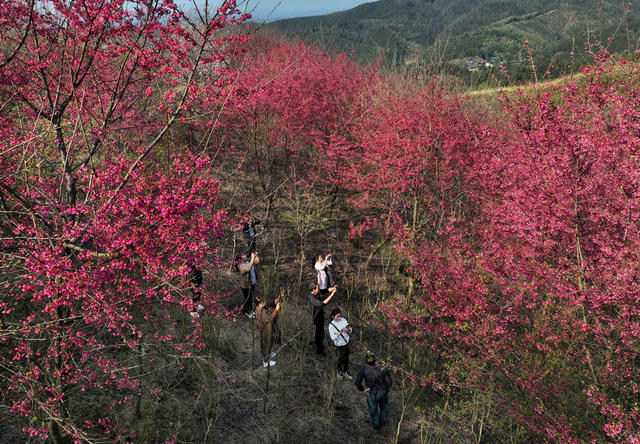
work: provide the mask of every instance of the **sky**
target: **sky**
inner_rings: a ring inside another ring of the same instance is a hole
[[[274,10],[271,16],[268,20],[273,20],[283,18],[298,17],[312,15],[321,15],[349,9],[361,4],[374,1],[376,0],[247,0],[248,4],[247,9],[250,11],[255,8],[253,15],[256,20],[265,20],[272,10]],[[238,4],[242,3],[239,0]]]

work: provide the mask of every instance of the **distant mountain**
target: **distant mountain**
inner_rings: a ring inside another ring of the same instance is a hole
[[[336,10],[323,9],[319,9],[311,11],[307,10],[302,11],[290,10],[282,11],[278,8],[272,9],[257,8],[251,11],[252,17],[252,21],[257,22],[269,22],[277,20],[282,20],[292,18],[297,18],[311,16],[317,16],[329,14]]]
[[[579,56],[584,53],[583,44],[587,41],[602,40],[616,50],[636,49],[640,32],[640,2],[626,2],[629,9],[626,15],[619,0],[381,0],[364,4],[350,10],[326,15],[275,21],[269,25],[290,36],[298,36],[308,42],[322,45],[334,51],[351,53],[360,60],[366,62],[376,59],[382,52],[394,65],[404,65],[424,62],[496,57],[511,63],[527,60],[526,44],[547,59],[567,60],[572,50]]]

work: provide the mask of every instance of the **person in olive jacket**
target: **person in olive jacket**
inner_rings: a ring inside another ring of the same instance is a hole
[[[275,302],[273,311],[269,311],[265,298],[256,295],[256,315],[257,327],[260,338],[261,349],[263,357],[263,366],[266,367],[275,365],[276,361],[272,359],[275,355],[272,352],[272,348],[276,338],[276,332],[277,328],[276,324],[280,311],[280,298],[276,299]]]

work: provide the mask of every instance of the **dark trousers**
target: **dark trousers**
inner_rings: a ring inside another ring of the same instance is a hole
[[[244,301],[242,309],[243,313],[249,314],[252,313],[254,304],[255,285],[253,285],[249,288],[242,288],[243,295],[244,297]]]
[[[387,416],[388,395],[387,393],[380,399],[376,400],[371,393],[367,393],[367,403],[369,410],[371,418],[371,423],[374,428],[378,428],[386,422]]]
[[[260,341],[263,358],[265,362],[270,359],[270,356],[274,342],[275,342],[276,336],[274,331],[260,331]]]
[[[282,340],[281,333],[280,328],[279,330],[277,319],[272,325],[273,332],[274,338],[274,343],[277,344],[282,344]]]
[[[193,306],[192,310],[195,311],[197,311],[196,310],[201,298],[201,294],[200,291],[196,291],[192,290],[192,300]]]
[[[337,370],[343,372],[348,373],[349,359],[349,349],[347,344],[343,346],[337,346]]]
[[[324,355],[324,345],[325,329],[324,325],[325,321],[324,310],[320,307],[315,307],[313,317],[313,321],[315,328],[314,343],[316,347],[316,352],[319,354]]]
[[[255,236],[247,239],[248,245],[248,254],[252,253],[252,252],[256,251],[256,243]]]
[[[315,324],[315,332],[314,341],[316,348],[316,352],[320,354],[324,354],[324,335],[325,337],[324,328],[324,317],[321,317],[320,323],[318,320],[314,320]]]

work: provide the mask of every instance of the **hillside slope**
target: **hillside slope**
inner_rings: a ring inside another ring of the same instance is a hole
[[[449,60],[461,57],[501,57],[507,60],[520,60],[527,54],[522,44],[527,40],[536,47],[538,53],[548,57],[554,56],[567,57],[574,46],[580,48],[589,35],[592,40],[614,38],[614,49],[620,50],[635,46],[640,15],[640,4],[630,5],[626,16],[620,2],[613,0],[587,2],[576,0],[382,0],[362,5],[347,11],[321,16],[275,21],[270,26],[290,36],[298,36],[309,42],[320,44],[338,52],[352,53],[361,61],[371,61],[383,52],[398,65],[410,63],[420,59],[433,59],[435,53],[439,59]],[[627,26],[630,33],[627,41]]]

